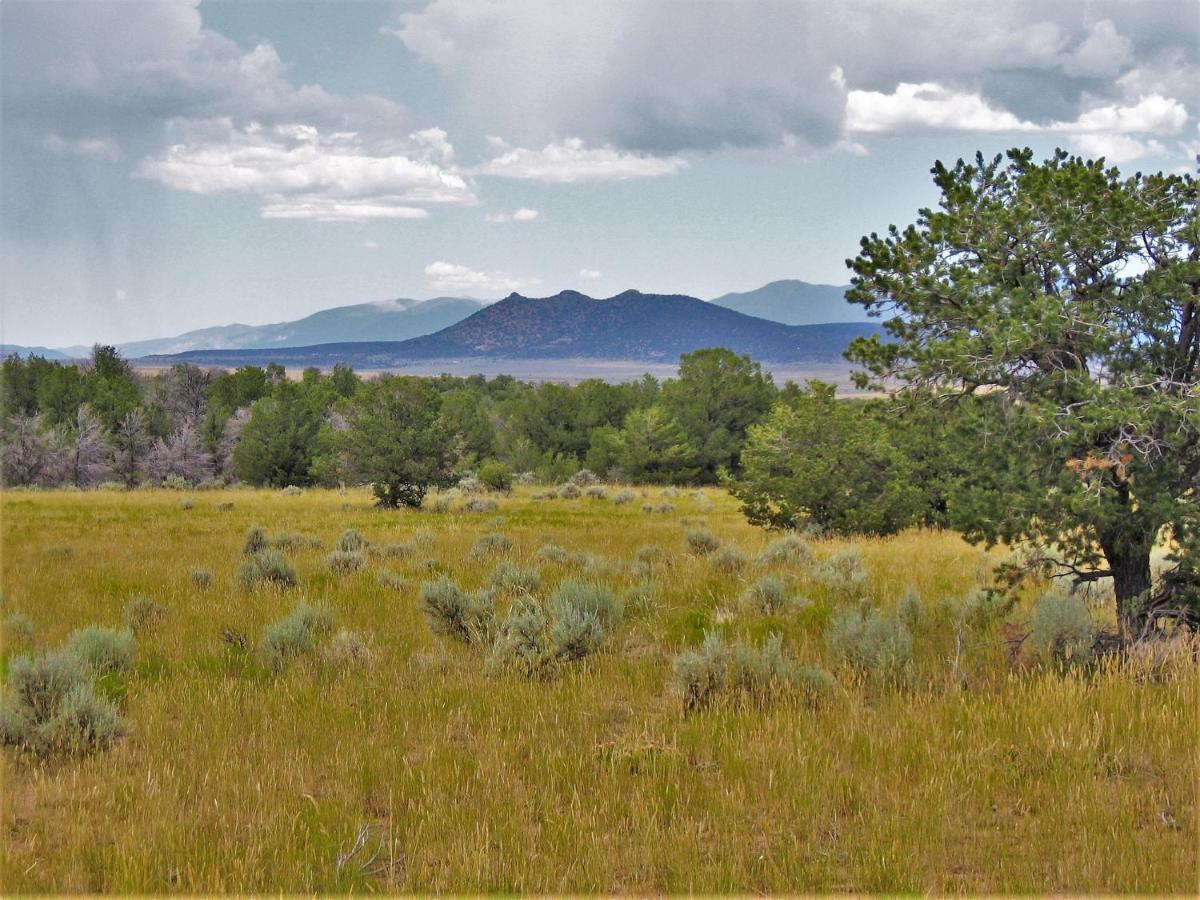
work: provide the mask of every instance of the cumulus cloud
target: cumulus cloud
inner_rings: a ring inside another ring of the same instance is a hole
[[[603,273],[599,270],[587,268],[583,268],[579,270],[579,276],[584,279],[589,280],[596,280],[602,277]]]
[[[571,138],[560,142],[549,144],[539,150],[520,148],[505,149],[500,154],[476,169],[478,174],[518,179],[563,183],[591,180],[623,180],[672,174],[687,166],[687,162],[680,156],[662,157],[621,151],[611,146],[588,148],[580,138]]]
[[[386,30],[460,86],[477,122],[526,148],[570,134],[593,146],[662,156],[729,147],[785,147],[799,152],[846,146],[847,122],[862,133],[959,127],[974,131],[1031,130],[1074,121],[1091,108],[1133,105],[1155,93],[1193,109],[1200,107],[1200,76],[1194,51],[1200,8],[1193,0],[1168,0],[1139,4],[1113,0],[1048,4],[1035,0],[1008,0],[1004,3],[931,4],[922,0],[855,0],[749,4],[694,0],[683,17],[676,4],[637,0],[604,0],[582,5],[546,0],[435,0],[417,11],[399,14]]]
[[[43,139],[42,146],[53,154],[61,156],[76,156],[113,162],[121,160],[123,155],[119,146],[111,137],[89,137],[73,139],[66,139],[57,134],[49,134]]]
[[[453,154],[442,132],[440,139],[431,143],[426,132],[411,135],[406,152],[368,147],[356,132],[323,133],[309,125],[281,125],[268,129],[255,124],[237,130],[224,122],[207,124],[193,140],[171,146],[164,154],[145,160],[136,171],[140,177],[155,180],[175,189],[201,194],[229,192],[248,193],[261,197],[263,218],[350,221],[426,218],[428,204],[470,204],[476,202],[472,189],[462,175],[442,162]]]
[[[520,278],[498,271],[487,272],[473,270],[465,266],[442,261],[435,261],[425,266],[424,273],[432,289],[440,293],[490,297],[519,291],[539,283],[538,278]]]
[[[485,221],[492,223],[528,222],[537,219],[540,215],[539,211],[530,208],[522,207],[510,213],[506,212],[490,213],[485,215]]]
[[[1147,135],[1177,134],[1188,120],[1187,110],[1180,101],[1157,94],[1141,97],[1133,103],[1096,105],[1082,112],[1073,121],[1054,121],[1042,124],[1021,120],[1009,112],[993,108],[977,93],[957,92],[935,83],[912,84],[901,83],[892,93],[849,91],[847,103],[847,130],[861,133],[908,132],[923,130],[964,131],[987,133],[1035,133],[1064,135],[1082,152],[1120,162],[1152,154],[1160,155],[1167,152],[1162,142]]]

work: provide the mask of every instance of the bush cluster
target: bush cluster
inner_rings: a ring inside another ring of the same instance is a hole
[[[832,677],[822,669],[801,665],[783,654],[781,635],[771,635],[760,648],[743,642],[727,643],[719,633],[709,632],[699,648],[685,651],[677,656],[673,665],[674,684],[683,701],[685,712],[691,712],[709,706],[721,695],[729,695],[738,702],[761,705],[782,696],[799,695],[807,702],[814,703],[829,694],[834,684]]]
[[[300,601],[290,614],[267,627],[264,633],[262,647],[264,662],[272,671],[280,672],[296,658],[313,650],[319,638],[331,630],[333,623],[332,612],[324,605]]]

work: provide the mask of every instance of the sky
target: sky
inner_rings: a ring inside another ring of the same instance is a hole
[[[911,222],[936,198],[928,172],[933,163],[1027,146],[1046,156],[1059,146],[1128,170],[1194,172],[1200,147],[1200,0],[1074,2],[671,0],[412,0],[408,2],[195,2],[3,0],[0,13],[0,341],[53,346],[148,339],[211,325],[287,321],[327,307],[400,297],[550,295],[569,288],[604,297],[629,289],[710,297],[787,277],[840,285],[862,235]]]

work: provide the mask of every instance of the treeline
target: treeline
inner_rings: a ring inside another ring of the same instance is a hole
[[[112,480],[127,485],[217,486],[237,482],[258,486],[372,484],[384,505],[419,502],[428,487],[449,485],[466,473],[484,471],[501,487],[514,472],[548,483],[567,479],[584,467],[612,480],[661,484],[715,484],[723,479],[741,493],[755,518],[780,525],[800,512],[746,483],[748,475],[761,487],[796,481],[795,454],[820,460],[824,468],[812,484],[826,494],[819,512],[827,525],[880,531],[913,521],[936,521],[945,503],[931,492],[912,428],[899,429],[879,403],[835,401],[830,387],[777,387],[757,363],[718,347],[683,355],[678,378],[660,382],[651,377],[620,385],[591,379],[573,386],[521,382],[513,378],[384,376],[363,378],[342,365],[325,374],[311,368],[292,381],[278,365],[219,372],[181,364],[155,374],[137,374],[112,347],[96,346],[89,362],[75,365],[10,356],[2,365],[3,475],[5,485],[92,487]],[[848,510],[843,488],[853,482],[856,500],[873,484],[881,491],[898,480],[906,489],[887,488],[886,501],[866,513]]]

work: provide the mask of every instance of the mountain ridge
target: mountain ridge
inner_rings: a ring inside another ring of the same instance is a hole
[[[630,290],[605,298],[594,298],[573,290],[538,299],[514,293],[437,332],[403,341],[334,342],[298,347],[196,351],[140,358],[144,364],[187,362],[221,365],[280,363],[286,366],[328,366],[340,361],[366,370],[396,367],[412,361],[436,359],[610,359],[655,363],[674,362],[681,354],[705,347],[722,346],[760,360],[792,363],[837,361],[852,338],[879,333],[878,324],[849,322],[791,326],[751,316],[692,297],[677,294],[657,295]]]
[[[727,293],[708,302],[750,315],[790,325],[820,324],[830,322],[872,322],[863,306],[849,303],[844,296],[850,285],[832,285],[811,283],[793,279],[772,281],[752,291]]]

